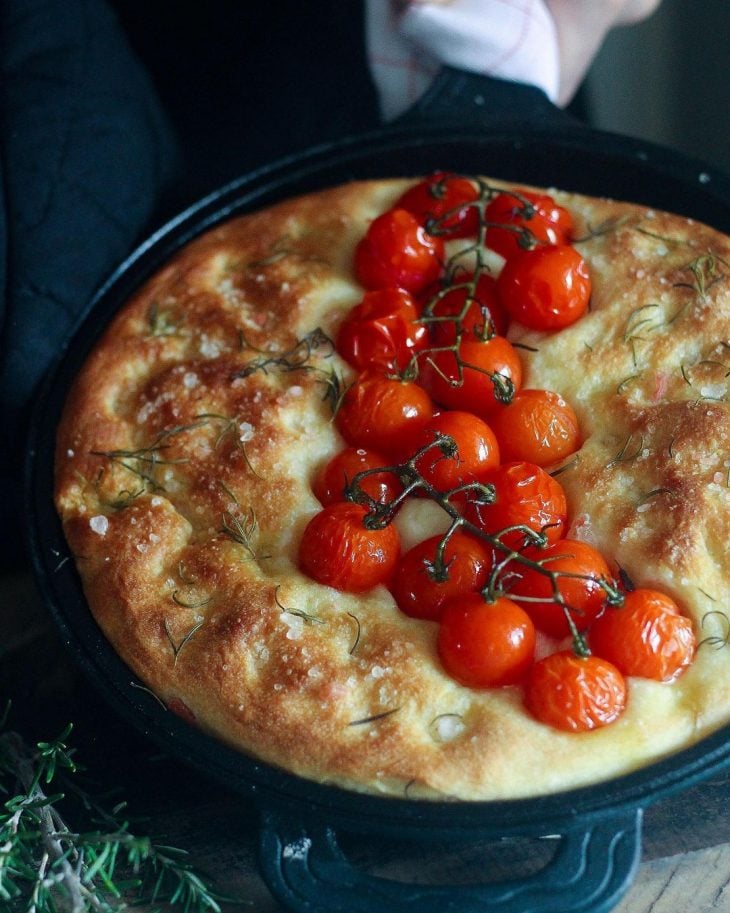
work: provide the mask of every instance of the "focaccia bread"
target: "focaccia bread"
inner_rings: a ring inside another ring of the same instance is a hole
[[[591,733],[565,733],[541,724],[525,712],[519,686],[479,690],[460,686],[442,670],[436,650],[436,624],[404,616],[384,586],[362,594],[342,593],[311,580],[298,569],[297,552],[304,527],[321,506],[310,489],[316,470],[344,445],[332,417],[332,396],[354,373],[327,343],[364,292],[353,275],[353,251],[372,219],[390,207],[413,181],[358,182],[292,200],[215,227],[182,249],[116,316],[78,375],[57,433],[57,504],[93,615],[121,657],[169,709],[242,751],[311,779],[391,795],[483,799],[529,796],[575,787],[624,773],[696,741],[730,719],[730,410],[727,399],[730,364],[730,239],[688,219],[625,203],[552,192],[575,220],[574,243],[589,264],[593,285],[590,312],[566,329],[551,334],[511,327],[512,339],[523,343],[524,385],[558,391],[579,416],[583,445],[559,476],[569,499],[570,536],[591,542],[637,584],[668,593],[692,619],[699,646],[692,666],[672,685],[631,677],[627,710],[617,722]],[[405,545],[430,535],[433,518],[420,503],[399,522]]]

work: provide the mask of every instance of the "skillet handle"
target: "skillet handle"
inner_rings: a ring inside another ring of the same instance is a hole
[[[518,124],[534,129],[570,129],[588,133],[589,127],[551,102],[543,91],[535,86],[503,80],[444,66],[421,98],[403,114],[390,123],[392,127],[440,125],[463,128],[476,126],[491,129],[507,128]]]
[[[524,879],[476,885],[450,885],[406,884],[361,872],[347,860],[338,846],[335,831],[324,825],[305,825],[285,812],[267,810],[263,812],[260,864],[263,876],[273,894],[285,909],[299,913],[372,913],[378,909],[392,913],[608,913],[628,889],[640,859],[642,809],[634,809],[578,826],[562,835],[555,855],[544,869]]]

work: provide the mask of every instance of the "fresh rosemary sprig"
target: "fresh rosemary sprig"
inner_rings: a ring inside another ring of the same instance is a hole
[[[72,727],[68,726],[56,739],[29,747],[17,733],[5,729],[4,719],[0,723],[0,790],[6,798],[0,809],[0,908],[6,913],[120,913],[132,904],[153,904],[156,911],[177,910],[187,913],[220,913],[222,899],[191,866],[184,850],[156,844],[148,837],[135,835],[123,815],[124,803],[107,812],[73,778],[81,770],[67,741]],[[85,830],[80,827],[90,821],[94,829]],[[72,823],[68,814],[76,812]]]

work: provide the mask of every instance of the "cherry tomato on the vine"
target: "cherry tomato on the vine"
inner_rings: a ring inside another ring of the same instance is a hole
[[[496,439],[491,429],[482,419],[471,413],[459,411],[451,411],[437,414],[421,427],[409,446],[411,455],[421,448],[436,441],[439,434],[448,436],[456,447],[456,452],[448,456],[436,443],[416,461],[416,467],[426,481],[439,491],[443,492],[471,482],[480,481],[486,472],[499,463],[499,451]]]
[[[443,540],[443,536],[435,536],[421,542],[404,554],[397,565],[391,586],[391,591],[400,609],[409,616],[422,619],[439,620],[446,601],[475,592],[485,584],[491,567],[491,557],[487,549],[475,539],[463,533],[455,532],[448,540],[443,551],[442,569],[437,566],[437,551]]]
[[[581,540],[563,539],[544,548],[532,547],[523,552],[524,557],[534,562],[539,562],[543,569],[557,574],[556,586],[566,605],[576,628],[580,631],[585,631],[606,605],[606,591],[599,581],[611,582],[609,570],[605,560],[595,548]],[[515,575],[510,584],[510,596],[519,602],[519,597],[527,597],[522,604],[538,628],[551,636],[558,637],[569,635],[571,631],[562,606],[555,601],[552,579],[534,567],[514,561],[513,568]]]
[[[473,497],[468,497],[464,505],[464,516],[484,531],[493,535],[514,526],[522,526],[539,533],[543,532],[549,543],[557,542],[565,533],[567,520],[567,503],[565,494],[559,482],[538,466],[527,462],[508,462],[491,469],[481,477],[480,481],[495,486],[495,499],[493,503],[482,503]],[[526,533],[516,530],[499,536],[504,544],[517,549],[527,541]]]
[[[427,289],[423,297],[426,304],[431,300],[436,299],[431,309],[430,316],[442,319],[429,321],[433,338],[437,344],[447,345],[455,341],[458,327],[463,336],[483,339],[494,334],[504,336],[508,326],[508,317],[497,296],[496,281],[490,274],[483,273],[479,276],[472,294],[470,285],[473,281],[473,276],[467,276],[447,290]]]
[[[471,337],[462,339],[456,352],[450,349],[436,350],[421,359],[421,381],[436,402],[449,408],[467,411],[488,419],[504,400],[509,398],[520,388],[522,380],[522,365],[520,357],[516,350],[504,337],[495,336],[484,342]]]
[[[519,194],[523,199],[506,192],[497,195],[486,208],[485,215],[487,222],[508,226],[504,228],[491,225],[487,230],[487,246],[506,258],[510,258],[525,251],[534,243],[552,245],[563,244],[568,241],[573,227],[572,217],[566,209],[558,205],[551,196],[520,190]]]
[[[572,407],[558,394],[549,390],[523,389],[517,392],[510,404],[494,411],[490,416],[490,422],[497,437],[503,461],[527,461],[543,467],[555,464],[577,450],[581,441],[578,419]]]
[[[360,505],[348,502],[337,502],[326,507],[312,518],[305,529],[299,546],[299,565],[302,571],[318,582],[346,592],[363,592],[389,580],[398,561],[400,546],[398,532],[392,524],[376,530],[368,529],[364,522],[367,511]]]
[[[414,215],[403,209],[388,210],[372,222],[365,235],[358,244],[355,251],[355,273],[359,282],[367,289],[399,287],[411,292],[418,292],[437,279],[441,271],[444,258],[444,245],[441,238],[428,234]]]
[[[437,228],[449,237],[466,237],[477,234],[479,223],[479,216],[477,208],[471,204],[479,198],[478,191],[468,179],[442,172],[435,173],[411,187],[402,195],[395,205],[412,213],[425,225],[428,220],[439,220]]]
[[[401,288],[385,288],[366,292],[361,302],[350,311],[340,328],[337,340],[337,350],[342,357],[360,371],[370,368],[393,373],[405,369],[416,352],[424,348],[428,343],[429,332],[425,324],[416,322],[420,315],[417,305],[410,293]]]
[[[474,688],[485,688],[516,684],[524,678],[534,660],[535,632],[531,620],[521,608],[509,599],[499,598],[492,603],[485,602],[480,594],[457,598],[447,603],[442,612],[437,644],[440,658],[447,672],[461,684]]]
[[[498,293],[502,304],[512,319],[531,329],[546,331],[562,329],[576,322],[587,310],[592,288],[590,275],[584,259],[575,248],[565,245],[551,247],[541,247],[523,253],[507,261],[497,281]]]
[[[571,651],[561,651],[547,656],[532,667],[526,684],[525,703],[530,713],[541,722],[558,729],[573,732],[585,732],[610,724],[620,717],[626,707],[627,691],[625,680],[619,670],[607,661],[595,656],[579,657]]]
[[[413,436],[431,417],[434,411],[433,404],[427,392],[416,383],[390,378],[381,374],[365,372],[346,391],[336,415],[336,424],[343,437],[351,446],[372,448],[388,454],[399,455],[408,448]]]
[[[346,500],[344,491],[358,473],[379,468],[388,465],[388,460],[378,452],[363,448],[349,447],[339,452],[327,462],[315,476],[312,487],[315,495],[324,506],[333,503]],[[383,472],[367,476],[360,483],[361,490],[378,502],[387,503],[396,497],[401,488],[398,478],[391,473]]]
[[[681,613],[673,600],[660,592],[640,588],[627,594],[623,606],[615,608],[610,607],[593,623],[589,635],[591,649],[597,654],[614,664],[623,674],[670,682],[679,677],[692,661],[697,646],[691,620]]]

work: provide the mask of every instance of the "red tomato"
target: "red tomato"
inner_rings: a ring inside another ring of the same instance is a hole
[[[498,440],[503,461],[527,461],[543,467],[555,464],[578,449],[581,439],[577,416],[571,406],[559,394],[546,390],[524,389],[516,393],[511,403],[491,413],[490,422]]]
[[[357,473],[389,465],[387,459],[376,451],[351,447],[341,451],[323,466],[315,478],[312,487],[315,495],[324,506],[345,500],[345,490]],[[401,489],[398,479],[391,473],[383,472],[368,476],[360,482],[360,488],[374,500],[384,503],[392,501]]]
[[[609,607],[593,624],[589,633],[591,650],[615,665],[623,674],[670,682],[679,677],[692,661],[696,647],[695,637],[691,620],[682,614],[674,601],[660,592],[640,588],[626,595],[623,606],[619,608]]]
[[[420,315],[413,297],[401,288],[384,288],[365,293],[362,302],[352,309],[341,326],[337,341],[337,350],[342,357],[357,369],[362,370],[370,368],[395,373],[406,368],[416,351],[423,349],[428,343],[429,332],[425,324],[416,322]]]
[[[444,607],[438,634],[438,652],[446,671],[461,684],[474,688],[487,688],[515,684],[522,681],[534,659],[535,633],[531,620],[521,608],[509,599],[501,598],[492,603],[486,603],[479,594],[454,599]]]
[[[492,431],[484,421],[470,413],[458,411],[439,413],[422,426],[409,444],[409,457],[421,448],[435,441],[438,433],[449,436],[457,446],[457,452],[452,456],[447,456],[435,445],[416,461],[416,467],[425,480],[440,492],[445,492],[468,483],[481,480],[484,474],[499,463],[499,452],[496,439]]]
[[[494,485],[496,499],[492,504],[481,503],[473,498],[467,498],[464,508],[464,517],[489,534],[494,535],[510,527],[523,526],[535,531],[544,533],[549,544],[558,541],[565,533],[567,521],[567,505],[565,493],[559,482],[538,466],[527,462],[510,462],[491,469],[480,478],[481,482]],[[525,544],[526,538],[524,532],[514,531],[500,536],[501,541],[515,549]]]
[[[389,378],[384,375],[364,372],[346,392],[336,416],[337,427],[350,446],[371,448],[396,456],[407,449],[413,436],[433,415],[433,405],[429,396],[423,388],[415,383]]]
[[[610,663],[596,656],[579,657],[571,651],[562,651],[550,655],[535,664],[530,672],[526,685],[525,702],[528,710],[539,721],[558,729],[573,732],[584,732],[610,724],[620,717],[626,706],[627,690],[623,675]]]
[[[441,318],[453,318],[429,321],[436,344],[447,345],[455,341],[458,329],[464,336],[482,339],[489,335],[505,335],[508,325],[508,318],[498,298],[496,288],[496,280],[488,274],[482,273],[478,278],[473,296],[470,296],[469,284],[474,277],[467,277],[438,297],[430,312],[431,316]],[[431,292],[427,300],[431,300],[439,294],[438,290]]]
[[[446,407],[470,412],[488,419],[505,398],[509,399],[520,388],[522,380],[522,363],[516,350],[504,337],[495,336],[483,342],[473,338],[462,338],[458,348],[458,357],[452,350],[436,351],[421,359],[421,381],[437,402]]]
[[[602,580],[610,581],[609,569],[604,559],[596,549],[584,542],[576,540],[565,539],[543,548],[528,548],[522,554],[534,562],[540,562],[546,571],[559,572],[556,582],[557,589],[567,606],[574,624],[579,631],[585,631],[606,605],[606,593],[598,581]],[[519,602],[519,597],[527,597],[523,605],[539,629],[554,637],[563,637],[571,633],[563,607],[555,602],[552,579],[533,568],[515,561],[512,566],[516,576],[510,587],[510,596]]]
[[[573,324],[587,311],[592,285],[587,266],[582,256],[572,247],[563,245],[554,247],[541,247],[524,253],[507,261],[497,281],[497,289],[501,303],[512,319],[531,329],[540,330],[558,330]]]
[[[401,559],[396,569],[391,586],[391,591],[400,609],[409,616],[423,619],[438,620],[445,604],[451,599],[476,592],[485,584],[491,567],[491,560],[487,549],[475,539],[463,533],[456,532],[449,539],[444,550],[443,560],[446,570],[445,576],[439,577],[434,568],[438,546],[443,541],[443,536],[435,536],[420,543],[407,552]]]
[[[399,535],[391,523],[382,529],[370,530],[363,523],[367,512],[362,506],[348,502],[337,502],[326,507],[312,518],[305,529],[299,546],[299,566],[302,571],[318,582],[346,592],[363,592],[390,579],[399,557]]]
[[[517,191],[527,203],[510,193],[499,194],[488,205],[485,212],[487,222],[512,227],[506,228],[492,226],[487,229],[487,246],[496,251],[504,257],[509,258],[523,252],[535,243],[553,245],[566,243],[572,231],[573,221],[569,212],[554,201],[552,197],[527,191]]]
[[[395,204],[395,208],[402,208],[414,214],[424,226],[430,220],[439,220],[437,229],[451,237],[465,237],[477,234],[479,226],[479,210],[471,204],[479,198],[478,191],[469,180],[441,172],[436,172],[408,189]]]
[[[355,273],[359,282],[367,289],[399,287],[411,292],[418,292],[437,279],[441,271],[444,258],[444,245],[441,239],[427,233],[415,216],[403,209],[396,209],[384,213],[372,222],[365,236],[358,244],[355,251]]]

